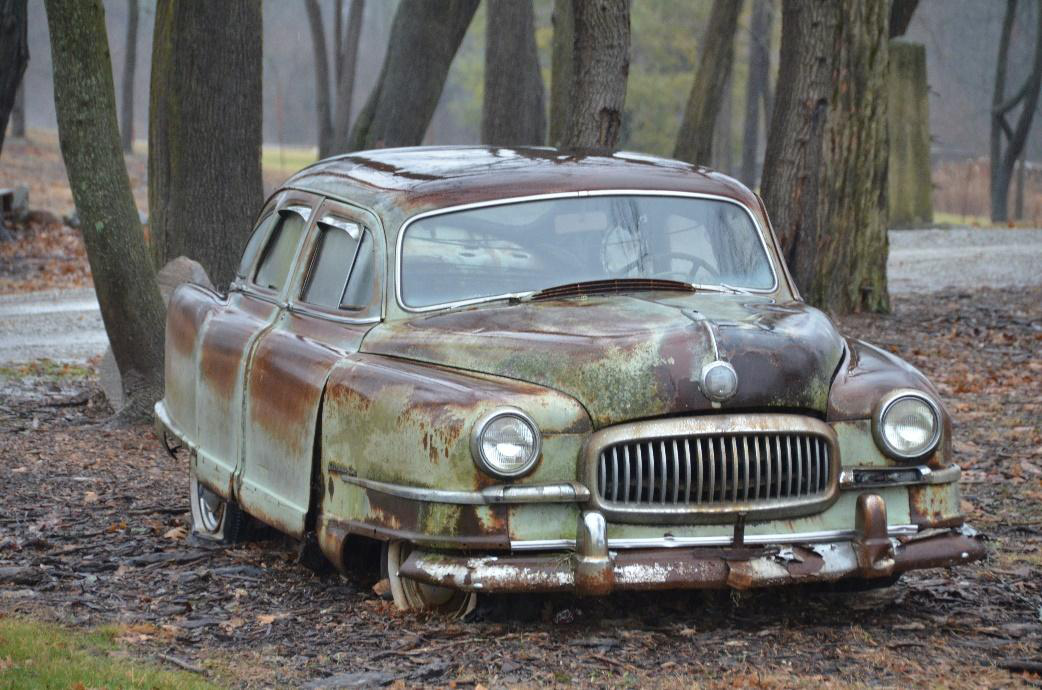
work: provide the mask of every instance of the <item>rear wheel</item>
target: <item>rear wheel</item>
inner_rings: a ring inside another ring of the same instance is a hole
[[[476,604],[476,593],[470,592],[418,582],[405,577],[400,577],[398,573],[400,566],[405,562],[412,550],[411,543],[400,541],[392,541],[386,545],[385,561],[389,583],[394,602],[399,609],[405,611],[434,611],[458,618],[463,616],[473,610]]]
[[[199,482],[194,471],[190,470],[190,499],[192,526],[192,533],[200,538],[224,544],[231,544],[245,541],[249,525],[249,516],[233,502],[226,500]]]

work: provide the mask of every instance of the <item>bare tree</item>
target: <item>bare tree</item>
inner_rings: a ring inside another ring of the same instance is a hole
[[[9,119],[16,100],[16,94],[21,83],[29,58],[27,34],[27,0],[0,0],[0,152],[2,152],[4,140]]]
[[[356,149],[417,145],[421,143],[442,91],[453,59],[477,8],[479,0],[445,0],[438,2],[423,0],[401,0],[395,15],[387,50],[379,78],[351,132],[350,147]]]
[[[1006,98],[1006,83],[1010,44],[1017,6],[1017,0],[1008,0],[1000,38],[991,114],[992,118],[990,145],[991,173],[991,217],[994,222],[1006,222],[1008,218],[1009,187],[1017,160],[1022,154],[1037,106],[1042,85],[1042,0],[1036,3],[1036,28],[1034,54],[1030,71],[1023,84],[1012,96]],[[1015,125],[1011,127],[1005,118],[1019,105],[1021,109]],[[1003,150],[1003,138],[1005,138],[1005,150]]]
[[[337,90],[331,153],[347,152],[350,130],[351,114],[356,77],[359,47],[364,16],[365,0],[351,0],[349,9],[345,34],[335,42],[339,44],[336,50],[337,60]],[[338,3],[337,28],[341,25],[339,21],[340,11]],[[338,29],[336,36],[342,35]]]
[[[13,109],[11,115],[11,121],[12,137],[19,138],[25,139],[26,135],[26,116],[25,93],[25,79],[23,74],[23,79],[17,90]]]
[[[126,401],[116,420],[137,421],[150,417],[153,403],[161,397],[163,388],[164,308],[153,267],[150,261],[124,161],[116,115],[115,96],[104,15],[100,0],[45,0],[54,69],[54,94],[61,149],[81,226],[102,318],[120,371]]]
[[[330,90],[330,73],[322,14],[317,0],[304,0],[312,39],[315,68],[315,96],[317,123],[319,157],[324,158],[329,155],[333,136]]]
[[[546,129],[543,80],[540,71],[534,28],[534,14],[531,0],[488,0],[485,57],[481,142],[493,145],[539,145],[543,143]]]
[[[553,25],[550,107],[549,141],[552,146],[559,146],[564,140],[571,118],[571,110],[575,77],[573,61],[574,43],[573,0],[554,0],[552,19]]]
[[[784,0],[779,85],[772,119],[763,176],[763,195],[796,282],[809,302],[838,313],[867,310],[882,311],[889,307],[886,285],[887,134],[886,86],[889,0]]]
[[[707,166],[712,160],[713,136],[716,121],[721,105],[723,93],[731,71],[734,49],[734,38],[743,0],[714,0],[709,21],[705,30],[699,65],[678,134],[674,151],[675,158]]]
[[[331,71],[327,50],[323,16],[317,0],[304,0],[312,39],[315,68],[316,109],[319,157],[324,158],[334,153],[346,151],[348,138],[359,40],[364,9],[364,0],[353,0],[350,4],[345,35],[343,16],[343,0],[336,0],[332,20],[334,45]],[[331,77],[336,90],[331,95],[330,84]]]
[[[567,148],[614,149],[619,141],[629,66],[630,20],[628,0],[572,0],[573,34],[573,97],[568,126],[561,145]]]
[[[137,41],[139,14],[139,0],[128,0],[128,16],[126,36],[126,46],[122,84],[121,133],[123,151],[130,154],[133,150],[134,132],[134,88],[136,65]]]
[[[201,263],[216,286],[227,286],[233,276],[242,249],[263,199],[260,159],[261,155],[261,4],[259,0],[175,0],[161,0],[157,3],[152,62],[149,140],[149,198],[151,213],[150,230],[158,266],[183,254]]]
[[[893,0],[890,11],[889,20],[889,38],[897,38],[903,36],[907,31],[918,5],[919,0]]]
[[[771,28],[773,17],[773,8],[771,0],[753,0],[752,14],[750,30],[748,60],[749,65],[745,97],[745,109],[742,146],[741,179],[752,188],[756,186],[758,179],[757,155],[759,151],[761,118],[760,117],[761,106],[764,106],[763,122],[767,122],[770,115],[766,96],[769,89]]]

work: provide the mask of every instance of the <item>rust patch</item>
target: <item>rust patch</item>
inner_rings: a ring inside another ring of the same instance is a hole
[[[909,388],[924,391],[930,394],[938,401],[943,400],[934,387],[924,375],[899,357],[864,342],[847,338],[847,355],[841,364],[833,383],[829,400],[828,421],[838,421],[864,419],[871,417],[877,403],[882,396],[896,388]],[[942,415],[945,419],[945,427],[950,433],[950,421],[946,412],[942,410]]]

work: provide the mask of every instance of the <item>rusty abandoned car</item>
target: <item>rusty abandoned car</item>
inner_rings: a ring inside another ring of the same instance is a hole
[[[800,300],[759,197],[731,178],[676,161],[633,154],[577,155],[549,149],[446,147],[359,152],[319,162],[290,178],[263,209],[226,296],[188,283],[172,295],[166,324],[166,397],[155,408],[162,438],[189,451],[192,527],[199,536],[235,542],[251,518],[313,544],[339,569],[380,548],[395,602],[400,608],[465,612],[478,592],[572,592],[588,596],[633,589],[756,587],[806,582],[892,583],[904,571],[965,563],[983,557],[985,551],[961,513],[950,420],[935,389],[917,370],[886,351],[840,335],[828,317]]]

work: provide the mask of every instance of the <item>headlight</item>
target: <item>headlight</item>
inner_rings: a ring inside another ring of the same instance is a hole
[[[894,391],[883,399],[873,420],[873,428],[876,440],[880,447],[887,455],[900,460],[907,460],[921,457],[932,451],[938,444],[941,432],[941,418],[939,406],[929,397],[916,391]]]
[[[483,471],[496,476],[507,478],[520,476],[530,471],[539,455],[541,444],[541,436],[533,420],[521,410],[514,408],[501,408],[481,418],[475,425],[472,440],[472,453],[477,464]]]

